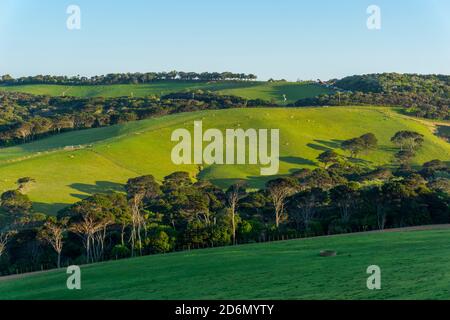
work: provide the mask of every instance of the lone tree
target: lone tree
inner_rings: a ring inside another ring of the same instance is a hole
[[[342,142],[341,146],[343,150],[350,152],[350,156],[355,159],[364,149],[364,144],[361,138],[353,138]]]
[[[422,145],[424,141],[424,137],[423,135],[416,132],[410,131],[399,131],[391,138],[391,142],[392,142],[399,147],[400,147],[401,151],[406,150],[412,152],[413,152],[419,149]]]
[[[266,185],[268,191],[275,210],[275,221],[277,229],[281,223],[287,220],[287,215],[285,211],[286,199],[294,193],[297,187],[296,181],[291,178],[280,178],[273,180],[269,181]]]
[[[448,165],[444,162],[440,160],[436,159],[434,160],[432,160],[423,164],[423,168],[438,171],[444,171],[448,170]]]
[[[231,223],[232,231],[233,245],[237,244],[236,243],[236,215],[239,201],[246,195],[245,188],[245,182],[240,181],[230,186],[226,193],[227,203],[228,203],[230,214]]]
[[[364,149],[362,150],[366,151],[375,150],[378,146],[378,140],[374,134],[372,133],[367,133],[359,137],[361,139],[362,145]]]
[[[25,192],[26,190],[31,184],[36,182],[36,180],[30,177],[22,177],[24,178],[19,178],[16,183],[18,184],[18,191],[21,192]]]
[[[350,152],[352,158],[356,158],[360,153],[365,152],[376,149],[378,145],[378,141],[376,137],[373,133],[367,133],[359,137],[350,139],[342,142],[341,147],[345,150]]]
[[[11,214],[17,215],[21,215],[26,214],[30,212],[32,208],[32,203],[29,199],[27,195],[22,194],[19,190],[10,190],[2,194],[0,198],[1,202],[1,208],[7,212]]]
[[[338,163],[340,158],[339,154],[332,150],[327,150],[319,155],[317,158],[318,161],[324,164],[325,168],[328,168],[329,165],[336,163]]]
[[[59,221],[57,221],[55,217],[50,217],[39,232],[38,238],[50,244],[57,254],[57,268],[61,268],[61,254],[63,247],[63,240],[64,234],[67,229],[68,217],[64,218]]]
[[[420,172],[421,175],[430,180],[437,179],[440,175],[440,173],[446,173],[444,174],[450,173],[450,172],[446,163],[440,160],[431,160],[431,161],[424,163]]]

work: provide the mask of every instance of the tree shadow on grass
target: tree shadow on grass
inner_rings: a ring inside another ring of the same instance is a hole
[[[351,163],[360,165],[364,165],[366,166],[371,164],[373,162],[371,161],[358,158],[352,158],[348,157],[347,160]]]
[[[266,182],[271,179],[265,179],[268,178],[263,176],[257,177],[249,177],[251,176],[244,178],[225,178],[209,179],[210,182],[218,187],[222,189],[226,189],[230,186],[236,183],[241,181],[245,181],[246,185],[247,188],[252,189],[258,189],[263,187],[265,183]]]
[[[323,152],[328,151],[330,151],[334,149],[340,149],[342,145],[343,141],[343,140],[334,139],[330,140],[324,140],[316,139],[313,141],[317,143],[308,143],[307,146],[312,149]]]
[[[390,146],[386,146],[382,145],[384,146],[379,146],[378,149],[383,151],[390,152],[395,152],[399,151],[399,149],[395,147]]]
[[[247,189],[263,189],[266,183],[272,180],[283,177],[290,177],[291,173],[289,174],[279,174],[271,176],[248,176],[245,178],[228,178],[210,179],[209,181],[215,185],[220,188],[225,189],[237,182],[241,181],[245,181]]]
[[[230,186],[239,181],[245,181],[247,189],[260,189],[264,188],[265,184],[269,181],[287,175],[276,175],[274,176],[248,176],[245,178],[228,178],[210,179],[211,183],[212,183],[218,187],[224,189],[228,188]]]
[[[317,164],[317,163],[311,160],[305,158],[292,156],[289,156],[285,157],[280,157],[280,160],[287,163],[299,165],[305,165],[316,166]]]
[[[76,183],[69,185],[72,188],[76,190],[85,193],[83,194],[71,194],[71,196],[76,197],[80,199],[84,199],[89,196],[96,194],[109,194],[115,192],[124,192],[125,190],[123,184],[113,182],[105,181],[96,181],[94,185],[90,184]]]
[[[325,147],[333,149],[337,149],[340,148],[343,141],[344,140],[341,140],[333,139],[329,141],[316,139],[314,141],[324,146]]]
[[[323,152],[331,150],[331,148],[321,145],[312,143],[308,143],[307,146],[308,147],[315,150]]]
[[[44,213],[50,215],[55,215],[61,210],[71,205],[70,203],[51,203],[33,202],[32,207],[33,205],[33,210],[38,213]]]

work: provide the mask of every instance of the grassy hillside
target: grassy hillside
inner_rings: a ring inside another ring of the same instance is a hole
[[[258,85],[244,88],[239,87],[221,90],[218,92],[225,94],[239,96],[249,99],[262,99],[270,101],[274,99],[277,103],[282,104],[285,102],[283,96],[284,94],[287,100],[286,103],[292,103],[300,99],[317,96],[323,94],[329,93],[332,91],[316,84],[279,82],[277,83],[262,83]]]
[[[54,213],[63,207],[91,194],[111,190],[121,190],[124,182],[131,177],[152,173],[158,180],[172,172],[182,170],[197,174],[197,166],[175,166],[170,159],[171,150],[175,144],[170,141],[172,130],[179,128],[193,129],[193,120],[203,120],[203,128],[215,127],[223,130],[227,128],[280,128],[280,174],[286,174],[302,167],[315,168],[317,155],[329,148],[338,148],[341,140],[348,139],[372,131],[379,139],[380,148],[375,152],[362,156],[362,160],[367,166],[387,164],[391,161],[396,150],[390,142],[390,137],[399,130],[415,130],[425,135],[424,146],[414,160],[417,165],[432,159],[450,160],[450,147],[448,143],[434,135],[427,125],[398,114],[389,108],[353,107],[346,108],[330,108],[234,109],[180,114],[108,127],[67,133],[19,146],[0,149],[0,192],[14,188],[16,179],[26,176],[34,177],[37,181],[28,192],[36,210],[47,213]],[[259,177],[259,166],[234,165],[230,166],[206,166],[200,175],[223,187],[240,178],[246,178],[252,187],[261,187],[270,177]]]
[[[82,290],[70,291],[66,289],[67,274],[61,270],[14,280],[0,280],[0,299],[448,299],[449,268],[450,230],[395,232],[360,234],[229,247],[168,254],[104,263],[82,267]],[[375,264],[381,268],[381,291],[371,291],[366,288],[367,267]],[[319,251],[330,248],[339,252],[336,257],[319,257]]]
[[[128,96],[143,97],[141,96],[155,95],[159,96],[174,92],[184,91],[190,89],[195,89],[208,90],[224,94],[240,96],[245,98],[254,99],[258,98],[268,100],[274,100],[281,104],[285,102],[283,96],[285,94],[288,102],[294,102],[302,98],[310,97],[329,92],[329,90],[321,86],[315,84],[299,83],[288,83],[280,82],[276,83],[260,82],[235,82],[231,81],[213,82],[194,82],[176,81],[166,82],[162,81],[151,84],[144,84],[134,85],[130,84],[120,85],[97,85],[75,86],[53,85],[30,85],[8,86],[0,86],[0,90],[15,91],[23,92],[33,94],[42,94],[56,96],[95,97],[99,96],[108,97]]]

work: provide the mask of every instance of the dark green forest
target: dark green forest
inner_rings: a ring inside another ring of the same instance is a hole
[[[404,108],[406,113],[413,116],[435,119],[450,119],[450,76],[440,75],[426,75],[386,73],[382,74],[359,75],[348,77],[338,80],[331,80],[329,85],[335,86],[340,92],[330,95],[323,95],[312,98],[301,99],[294,104],[296,106],[322,106],[375,105],[400,106]]]

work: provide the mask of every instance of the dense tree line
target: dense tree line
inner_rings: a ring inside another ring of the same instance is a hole
[[[159,97],[152,97],[134,98],[130,97],[108,98],[84,98],[39,96],[21,93],[14,93],[4,92],[0,93],[0,145],[4,146],[27,142],[31,140],[66,131],[100,127],[165,115],[177,113],[204,110],[250,107],[262,105],[270,106],[274,104],[259,99],[253,100],[232,96],[214,94],[200,90],[170,95]]]
[[[170,72],[158,72],[136,73],[113,73],[104,75],[89,77],[76,76],[72,77],[64,76],[40,75],[14,78],[9,75],[3,75],[0,79],[0,84],[7,85],[43,84],[76,85],[100,85],[123,84],[141,84],[150,83],[158,81],[173,81],[177,80],[184,81],[226,81],[230,80],[243,81],[255,81],[258,77],[253,74],[226,72],[205,72],[201,73],[193,72],[172,71]]]
[[[359,75],[347,77],[335,81],[335,86],[345,90],[358,91],[367,93],[370,92],[374,93],[405,92],[421,94],[427,95],[434,94],[441,96],[449,97],[450,76],[446,75],[428,75],[410,74],[388,73],[384,73],[378,74]]]
[[[34,212],[32,204],[26,195],[27,187],[35,181],[26,177],[19,180],[17,189],[5,192],[1,197],[0,232],[0,272],[4,274],[56,267],[73,263],[77,264],[182,250],[304,237],[430,224],[450,223],[450,194],[449,169],[446,163],[438,160],[431,161],[416,169],[411,168],[410,161],[400,161],[390,167],[369,168],[354,160],[357,155],[377,148],[377,139],[372,133],[343,142],[341,148],[347,152],[348,156],[331,149],[320,154],[317,159],[321,166],[315,169],[301,169],[289,175],[268,181],[262,190],[249,191],[244,181],[237,181],[225,191],[206,181],[192,178],[185,172],[172,173],[159,182],[151,175],[136,177],[128,180],[122,193],[96,194],[60,211],[57,217],[50,217]],[[392,137],[400,151],[417,151],[422,144],[419,134],[412,132],[399,132]],[[359,153],[353,152],[357,144]]]
[[[415,116],[433,119],[450,119],[450,76],[438,75],[424,75],[406,74],[387,73],[383,74],[376,74],[346,77],[340,80],[330,81],[340,91],[334,94],[328,95],[323,95],[312,98],[301,99],[295,103],[295,106],[325,106],[358,105],[362,104],[369,105],[376,105],[399,106],[404,107],[407,113]]]

